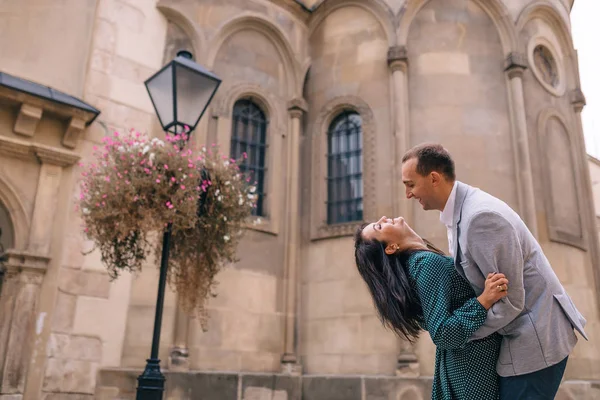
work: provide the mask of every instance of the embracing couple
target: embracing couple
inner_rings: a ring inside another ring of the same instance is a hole
[[[355,236],[355,258],[358,269],[369,289],[382,322],[397,334],[411,341],[416,339],[421,330],[428,331],[436,347],[435,372],[433,382],[432,399],[457,400],[469,399],[478,400],[494,399],[511,400],[534,399],[554,399],[564,373],[568,357],[577,342],[575,329],[587,340],[584,330],[585,320],[576,308],[552,269],[539,244],[516,212],[503,202],[487,193],[456,180],[454,163],[450,155],[440,144],[425,144],[413,148],[403,156],[402,175],[407,198],[417,200],[425,210],[440,210],[440,221],[446,226],[450,252],[448,256],[413,231],[402,218],[382,218],[359,228]]]

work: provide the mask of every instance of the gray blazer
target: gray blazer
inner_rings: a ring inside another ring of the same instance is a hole
[[[508,296],[490,307],[485,324],[472,336],[471,340],[483,338],[494,332],[500,333],[503,337],[497,368],[498,374],[502,376],[521,375],[537,371],[560,362],[569,355],[577,341],[574,328],[587,340],[584,328],[586,322],[564,289],[538,243],[519,216],[507,204],[483,191],[458,181],[453,219],[453,241],[456,270],[470,282],[478,296],[483,292],[486,275],[491,272],[504,273],[509,281]]]

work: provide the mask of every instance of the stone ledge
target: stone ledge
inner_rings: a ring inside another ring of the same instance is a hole
[[[348,376],[334,375],[330,376],[314,375],[293,376],[281,374],[264,373],[208,372],[193,371],[189,372],[175,372],[163,371],[166,377],[165,398],[172,400],[186,400],[190,399],[215,400],[365,400],[400,399],[426,400],[431,397],[431,377],[411,378],[403,378],[391,376]],[[131,400],[135,399],[136,383],[137,376],[143,371],[139,369],[112,368],[99,371],[96,392],[96,399],[112,399]],[[557,399],[562,400],[579,400],[596,399],[600,393],[600,386],[599,382],[581,381],[567,381],[562,384]]]

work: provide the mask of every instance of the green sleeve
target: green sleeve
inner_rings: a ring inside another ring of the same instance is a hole
[[[476,298],[471,298],[460,307],[451,312],[451,303],[453,292],[452,278],[447,266],[447,261],[444,257],[428,252],[416,256],[412,274],[415,280],[417,292],[420,297],[425,325],[435,345],[442,349],[453,349],[462,348],[475,331],[483,325],[486,319],[487,311]]]

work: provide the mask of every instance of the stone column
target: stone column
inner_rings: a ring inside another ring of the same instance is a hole
[[[402,157],[410,146],[408,97],[408,81],[407,76],[408,66],[407,52],[405,46],[395,46],[388,49],[388,65],[392,73],[393,84],[392,88],[393,94],[393,107],[392,112],[394,120],[393,142],[395,159],[392,180],[393,217],[403,216],[410,226],[412,223],[412,209],[408,199],[406,199],[404,187],[402,181]],[[414,346],[408,341],[399,339],[398,343],[399,351],[396,370],[396,375],[403,377],[414,377],[419,376],[419,362],[414,350]]]
[[[409,123],[408,96],[408,88],[407,71],[408,67],[407,52],[405,47],[395,46],[388,49],[388,65],[392,73],[393,84],[392,88],[393,94],[393,105],[392,112],[394,119],[393,143],[395,159],[394,168],[392,177],[393,199],[393,209],[394,217],[403,216],[408,223],[412,225],[412,215],[410,205],[404,194],[405,193],[401,175],[402,165],[401,159],[410,146]]]
[[[36,324],[35,317],[40,288],[50,258],[13,250],[8,250],[7,255],[7,260],[4,265],[6,269],[2,293],[0,297],[0,400],[6,395],[24,393],[27,370],[31,355],[34,342],[34,336],[39,333],[40,328],[44,323],[44,315],[40,315]]]
[[[526,68],[525,56],[519,53],[510,53],[506,60],[505,69],[509,82],[509,107],[511,116],[514,163],[515,164],[519,206],[524,221],[530,230],[534,237],[538,238],[538,228],[535,204],[535,198],[530,157],[525,106],[524,100],[522,79],[523,73]]]
[[[585,96],[579,87],[571,92],[571,101],[575,114],[575,119],[577,131],[574,136],[573,144],[576,148],[577,153],[581,155],[579,168],[583,171],[583,176],[581,176],[582,182],[583,201],[582,220],[584,228],[588,232],[589,236],[587,242],[590,254],[593,273],[595,280],[596,288],[600,288],[600,266],[596,265],[600,257],[600,246],[595,207],[593,203],[594,194],[591,184],[591,180],[585,145],[581,114],[586,103]],[[600,291],[596,289],[596,300],[600,305]],[[573,64],[577,65],[576,58]]]
[[[189,371],[189,353],[188,342],[189,316],[183,309],[178,296],[176,308],[175,325],[173,346],[170,352],[169,359],[169,369],[172,371]]]
[[[33,253],[38,254],[45,255],[49,254],[55,211],[57,209],[58,191],[60,185],[62,170],[62,166],[56,163],[47,155],[42,152],[38,152],[38,157],[42,163],[39,176],[32,221],[30,229],[29,242],[28,250]]]
[[[297,324],[298,320],[297,305],[297,299],[299,291],[298,271],[300,242],[299,237],[300,228],[299,213],[299,201],[300,179],[299,171],[300,149],[300,141],[302,117],[307,108],[304,99],[295,99],[290,102],[288,109],[289,113],[289,133],[287,137],[288,183],[286,190],[285,237],[285,274],[284,278],[285,302],[285,324],[284,353],[281,359],[283,373],[302,373],[297,352]]]

